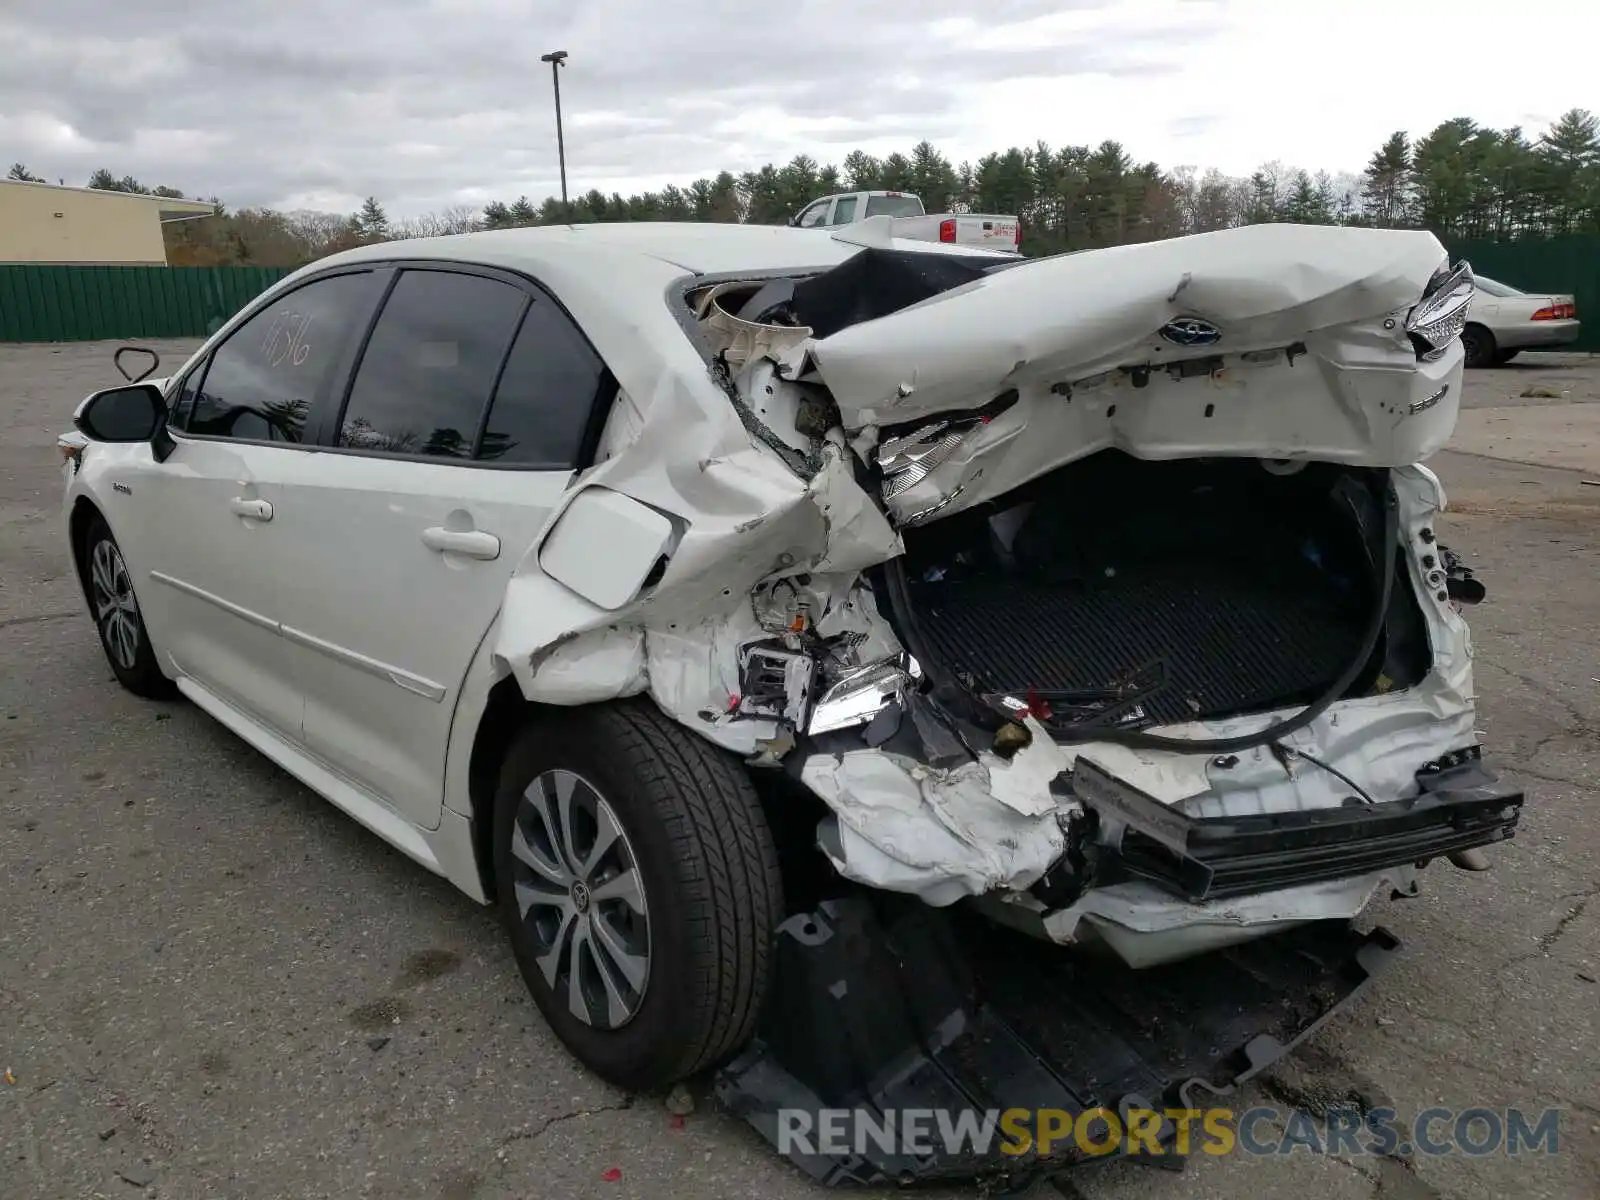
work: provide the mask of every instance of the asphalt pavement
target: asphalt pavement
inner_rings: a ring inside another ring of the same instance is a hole
[[[115,685],[84,610],[60,534],[56,436],[85,392],[115,383],[110,344],[0,346],[0,899],[0,1192],[8,1200],[78,1197],[492,1198],[550,1196],[816,1197],[823,1194],[697,1088],[696,1110],[676,1119],[658,1097],[625,1095],[584,1073],[547,1031],[527,995],[493,916],[371,836],[188,704],[141,702]],[[1232,1104],[1393,1106],[1406,1121],[1431,1106],[1562,1110],[1556,1154],[1373,1157],[1295,1154],[1201,1158],[1180,1174],[1122,1162],[1093,1167],[1030,1194],[1075,1197],[1553,1197],[1594,1200],[1600,1181],[1600,531],[1600,471],[1600,360],[1528,355],[1507,368],[1469,373],[1461,436],[1433,461],[1452,498],[1440,532],[1488,586],[1488,600],[1472,614],[1482,730],[1490,752],[1531,797],[1518,835],[1481,875],[1434,864],[1418,899],[1379,904],[1371,916],[1404,939],[1404,955],[1358,1003]],[[194,343],[159,343],[170,367]]]

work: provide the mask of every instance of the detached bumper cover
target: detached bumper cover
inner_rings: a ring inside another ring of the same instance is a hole
[[[820,1142],[798,1146],[783,1130],[824,1128],[825,1113],[849,1110],[875,1127],[908,1112],[941,1114],[940,1123],[1012,1109],[1082,1112],[1195,1108],[1266,1069],[1358,995],[1399,946],[1383,929],[1365,935],[1331,921],[1175,966],[1134,972],[1115,962],[1077,956],[985,926],[965,937],[952,914],[916,904],[880,911],[864,897],[829,902],[780,926],[773,984],[756,1042],[717,1075],[716,1096],[811,1177],[830,1186],[993,1178],[1015,1187],[1092,1157],[1068,1139],[1043,1158],[1031,1144],[1021,1153],[998,1132],[984,1145],[933,1142],[930,1152],[858,1139],[844,1153],[826,1153]],[[1165,1123],[1158,1133],[1166,1165],[1182,1165],[1172,1154],[1174,1131]]]
[[[1417,775],[1421,791],[1416,797],[1369,805],[1353,797],[1348,807],[1234,818],[1195,819],[1175,810],[1081,757],[1073,775],[1073,791],[1090,809],[1127,824],[1118,849],[1107,857],[1103,882],[1142,878],[1195,902],[1362,875],[1512,838],[1523,807],[1523,792],[1505,787],[1475,759]]]

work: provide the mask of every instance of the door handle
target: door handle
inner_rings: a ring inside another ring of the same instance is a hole
[[[493,534],[476,530],[461,531],[447,529],[443,527],[431,527],[424,530],[421,536],[423,543],[432,549],[444,553],[452,553],[480,560],[492,560],[498,557],[500,550],[500,539]]]
[[[235,497],[230,502],[230,508],[233,513],[243,518],[264,522],[272,520],[273,514],[272,505],[266,500]]]

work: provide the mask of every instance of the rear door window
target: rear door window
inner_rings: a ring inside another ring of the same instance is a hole
[[[335,444],[345,448],[423,457],[470,460],[485,412],[529,300],[519,287],[488,277],[446,270],[405,270],[388,296],[355,375]]]
[[[541,296],[532,300],[498,383],[477,453],[480,460],[537,468],[568,469],[581,466],[587,433],[596,403],[605,400],[610,378],[601,360],[568,316],[551,299]]]

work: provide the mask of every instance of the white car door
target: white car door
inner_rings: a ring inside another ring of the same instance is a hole
[[[303,455],[307,417],[348,363],[353,334],[364,328],[378,291],[378,278],[369,270],[324,277],[273,299],[226,336],[172,388],[171,451],[163,461],[152,460],[127,487],[145,514],[134,570],[145,580],[138,592],[153,642],[174,670],[289,741],[301,738],[301,690],[288,665],[277,626],[284,580],[294,576],[294,553],[275,521],[282,496],[279,480]]]
[[[553,299],[518,277],[484,269],[442,265],[399,270],[356,367],[343,410],[320,434],[327,452],[303,456],[284,484],[280,529],[296,546],[298,572],[285,588],[282,626],[304,692],[306,748],[419,827],[432,829],[440,822],[446,749],[457,695],[474,655],[500,608],[506,583],[595,440],[597,412],[616,387],[584,337]]]

